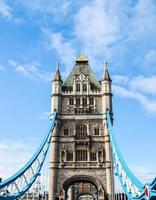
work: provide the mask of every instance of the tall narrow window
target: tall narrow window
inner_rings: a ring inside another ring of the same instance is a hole
[[[67,161],[73,161],[73,153],[71,152],[67,152]]]
[[[90,105],[94,105],[94,98],[92,97],[90,97],[89,100]]]
[[[76,84],[76,92],[80,92],[80,84]]]
[[[67,161],[66,160],[66,155],[64,151],[62,151],[61,156],[62,163],[63,162]]]
[[[97,161],[97,153],[95,152],[91,152],[90,155],[90,161]]]
[[[76,98],[76,106],[80,106],[80,98]]]
[[[82,124],[80,124],[76,126],[76,135],[87,135],[87,126]]]
[[[87,84],[83,84],[83,92],[86,92],[87,90]]]
[[[76,161],[87,161],[87,150],[82,149],[78,149],[77,151],[76,149]]]
[[[98,160],[99,162],[103,162],[103,156],[101,151],[99,151],[98,154]]]
[[[97,127],[95,128],[94,129],[94,135],[99,135],[99,128]]]
[[[73,105],[74,104],[74,100],[71,96],[69,99],[69,105]]]
[[[64,128],[64,135],[68,135],[68,128]]]
[[[87,106],[87,98],[83,98],[82,100],[83,106]]]

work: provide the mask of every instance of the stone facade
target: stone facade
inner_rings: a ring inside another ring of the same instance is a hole
[[[72,200],[85,199],[97,199],[101,200],[113,198],[113,171],[109,136],[106,121],[106,110],[109,109],[112,115],[112,104],[111,81],[107,68],[105,69],[102,81],[97,80],[89,65],[87,57],[81,55],[76,61],[75,66],[66,81],[62,81],[59,69],[58,69],[52,82],[51,109],[51,115],[56,109],[57,113],[57,120],[51,141],[50,174],[49,200],[66,199]]]

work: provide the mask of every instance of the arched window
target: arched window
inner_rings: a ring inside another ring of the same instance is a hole
[[[86,92],[87,90],[87,84],[83,84],[83,92]]]
[[[87,126],[83,124],[80,124],[76,126],[76,135],[87,135]]]
[[[76,92],[80,92],[80,84],[76,84]]]

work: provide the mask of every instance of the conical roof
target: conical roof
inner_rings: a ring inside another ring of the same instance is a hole
[[[107,61],[105,64],[105,67],[103,80],[108,81],[112,81],[110,77],[110,75],[107,67],[108,65]]]
[[[60,68],[60,64],[58,60],[57,65],[57,69],[55,74],[54,77],[53,81],[58,81],[62,82],[62,81],[59,68]]]
[[[110,77],[108,69],[105,69],[104,74],[104,80],[111,81],[112,81]]]
[[[57,73],[55,73],[53,81],[62,81],[61,78],[60,72],[58,68],[56,72]]]

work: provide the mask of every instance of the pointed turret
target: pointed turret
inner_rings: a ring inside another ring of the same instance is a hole
[[[60,63],[58,61],[57,68],[56,72],[54,76],[53,82],[56,81],[62,82],[62,81],[59,68],[60,67]]]
[[[107,108],[111,113],[112,111],[112,88],[111,90],[112,81],[110,77],[110,75],[108,69],[108,64],[106,60],[104,74],[103,78],[101,82],[103,97],[103,112],[106,113]]]
[[[111,82],[112,81],[110,77],[108,69],[108,64],[106,60],[105,67],[103,80],[106,81],[110,81]]]
[[[57,111],[59,114],[61,110],[61,101],[62,97],[61,99],[62,91],[62,86],[63,80],[62,82],[59,66],[60,68],[60,64],[58,61],[57,65],[57,69],[56,72],[54,76],[54,78],[52,82],[52,107],[51,113],[53,113],[53,111]]]

